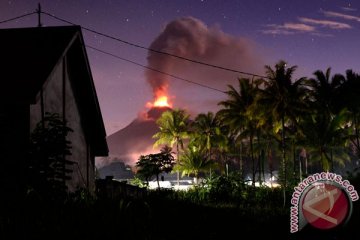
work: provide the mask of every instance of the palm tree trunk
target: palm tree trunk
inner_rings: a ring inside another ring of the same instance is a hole
[[[297,172],[296,169],[298,165],[296,163],[297,157],[296,152],[296,148],[294,138],[292,141],[293,160],[293,179],[296,179]],[[300,173],[299,174],[300,176]]]
[[[239,161],[239,168],[241,176],[242,178],[243,174],[243,166],[242,151],[242,142],[240,142],[240,146]]]
[[[258,157],[258,162],[257,166],[258,178],[259,185],[261,186],[262,182],[261,169],[261,155],[259,152]]]
[[[255,161],[254,157],[253,144],[253,137],[251,133],[250,136],[250,149],[251,153],[252,167],[252,185],[255,186]]]
[[[177,151],[177,164],[179,164],[179,144],[177,141],[176,145]],[[179,171],[177,168],[177,186],[179,187],[180,176]]]
[[[286,160],[285,143],[285,119],[284,114],[281,118],[282,126],[282,162],[283,180],[283,204],[284,208],[286,204],[286,195],[287,179]]]
[[[356,145],[357,153],[357,157],[360,158],[360,147],[359,130],[357,125],[358,123],[357,118],[355,112],[354,115],[354,123],[355,131]]]
[[[323,152],[321,146],[320,148],[320,155],[321,167],[323,171],[325,167],[324,165],[323,156]]]
[[[299,180],[301,183],[302,179],[302,157],[300,156],[298,156],[299,160]]]
[[[259,147],[258,158],[258,177],[259,185],[262,185],[262,180],[261,176],[262,170],[261,159],[262,161],[261,156],[262,158],[261,153],[260,142],[259,131],[257,131],[257,143]]]
[[[263,148],[261,151],[261,170],[262,178],[265,184],[266,181],[265,174],[265,151]]]
[[[273,186],[273,165],[272,158],[271,154],[272,154],[270,146],[270,142],[268,138],[267,142],[266,151],[268,165],[270,176],[270,183],[272,189]]]
[[[158,189],[160,189],[159,179],[159,175],[157,173],[156,177],[157,181]]]
[[[330,163],[331,164],[330,167],[331,172],[333,172],[334,168],[333,155],[333,150],[331,146],[330,151],[330,160],[331,158]]]

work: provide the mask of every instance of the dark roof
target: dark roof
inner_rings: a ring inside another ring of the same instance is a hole
[[[75,93],[75,97],[78,104],[85,133],[90,141],[92,151],[95,156],[105,156],[109,153],[105,138],[106,134],[89,64],[88,59],[80,26],[62,26],[60,27],[16,28],[12,29],[0,29],[0,101],[3,103],[15,104],[16,102],[23,103],[34,103],[36,96],[54,68],[62,57],[66,54],[68,58],[70,74],[74,75],[70,80]]]

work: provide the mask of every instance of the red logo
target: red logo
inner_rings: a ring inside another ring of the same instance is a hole
[[[321,229],[330,229],[335,227],[343,223],[346,218],[349,214],[349,209],[350,209],[348,197],[347,196],[342,189],[332,184],[323,182],[319,182],[314,184],[309,189],[304,196],[301,204],[304,217],[309,224],[316,228]]]

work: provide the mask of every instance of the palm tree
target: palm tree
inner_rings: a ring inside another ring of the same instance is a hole
[[[318,70],[314,72],[315,77],[305,81],[310,89],[310,100],[314,106],[317,110],[322,112],[322,113],[330,115],[337,112],[341,110],[338,103],[342,103],[339,100],[339,94],[342,83],[344,81],[344,77],[338,73],[331,78],[331,68],[327,68],[325,72]]]
[[[323,170],[327,171],[332,170],[333,164],[335,160],[342,164],[344,159],[349,159],[342,149],[346,146],[347,128],[347,116],[348,118],[347,104],[345,94],[351,94],[351,91],[345,93],[344,90],[350,90],[345,87],[345,79],[342,75],[338,74],[331,76],[331,70],[329,67],[325,72],[318,70],[314,72],[315,78],[306,81],[310,89],[309,102],[313,110],[312,114],[303,117],[302,128],[302,132],[304,133],[308,150],[313,153],[311,157],[314,160],[319,160]],[[342,156],[340,158],[336,156]]]
[[[347,108],[349,111],[349,119],[351,123],[351,127],[352,131],[349,136],[349,140],[350,140],[355,149],[356,156],[360,159],[360,75],[355,73],[351,70],[346,70],[346,78],[344,78],[343,84],[339,88],[339,93],[340,97],[338,99],[342,104],[341,108]]]
[[[241,144],[244,139],[249,139],[250,149],[250,156],[253,166],[253,186],[255,183],[255,161],[253,144],[256,133],[257,124],[255,120],[248,110],[254,102],[257,90],[258,83],[245,78],[242,78],[238,80],[239,82],[239,91],[230,85],[228,86],[230,90],[226,92],[228,99],[219,103],[219,105],[225,107],[219,111],[218,114],[224,125],[228,126],[230,131],[230,135],[233,136],[235,141]]]
[[[191,145],[192,144],[206,150],[207,153],[206,156],[208,160],[212,160],[212,150],[225,151],[227,144],[227,140],[226,136],[222,134],[220,127],[220,123],[217,118],[211,111],[206,114],[202,113],[197,116],[192,124],[192,128],[194,136],[191,141]]]
[[[194,183],[196,184],[198,183],[198,179],[199,173],[210,170],[210,169],[215,167],[216,165],[211,159],[207,159],[205,156],[204,151],[197,147],[189,145],[187,149],[185,150],[184,154],[181,155],[179,164],[176,167],[177,170],[182,171],[182,175],[188,175],[193,174],[194,176]]]
[[[347,134],[346,123],[346,109],[333,116],[330,116],[326,114],[316,113],[310,115],[306,115],[301,125],[302,127],[302,133],[304,134],[305,144],[307,151],[310,155],[313,162],[317,161],[320,162],[323,171],[328,171],[333,170],[334,160],[341,165],[344,165],[344,160],[349,160],[349,156],[344,149],[347,144],[346,138]]]
[[[155,147],[163,144],[167,144],[171,146],[176,145],[177,155],[177,163],[179,163],[180,149],[183,149],[184,140],[189,137],[188,126],[189,115],[187,114],[185,110],[181,109],[175,109],[164,112],[156,122],[159,127],[159,131],[152,137],[158,140],[154,144]],[[177,183],[179,186],[179,180],[180,178],[179,173],[177,170]]]
[[[287,67],[286,62],[281,60],[275,65],[275,69],[272,69],[269,65],[265,66],[267,78],[264,81],[264,89],[260,89],[260,93],[256,105],[261,106],[264,111],[261,114],[265,116],[272,116],[274,121],[278,121],[280,123],[281,129],[279,129],[281,142],[282,158],[281,167],[282,165],[284,204],[285,206],[285,190],[287,186],[287,180],[286,147],[286,123],[296,124],[296,120],[300,113],[305,109],[303,100],[305,97],[306,89],[302,86],[305,80],[304,77],[293,82],[292,78],[297,66]]]

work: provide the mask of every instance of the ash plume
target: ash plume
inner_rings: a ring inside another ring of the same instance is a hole
[[[149,47],[152,49],[195,60],[225,67],[259,74],[263,67],[262,61],[260,55],[256,51],[256,44],[248,39],[234,36],[225,33],[217,27],[209,27],[200,20],[192,17],[183,17],[170,22],[152,43]],[[235,83],[240,74],[227,72],[182,60],[170,56],[149,51],[147,60],[149,67],[168,73],[174,74],[191,79],[196,79],[197,82],[210,85],[213,87],[220,87],[226,89],[227,84],[231,83]],[[146,77],[153,91],[154,97],[158,96],[159,92],[163,93],[167,93],[169,86],[169,76],[149,70],[146,70]]]

